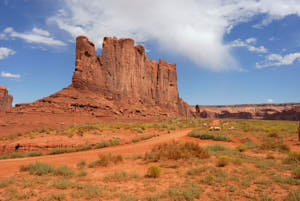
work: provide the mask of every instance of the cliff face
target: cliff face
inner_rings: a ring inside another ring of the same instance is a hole
[[[8,91],[6,87],[0,85],[0,110],[4,111],[9,110],[12,106],[13,96],[9,94],[8,95]]]
[[[76,40],[76,56],[75,69],[72,79],[72,84],[61,91],[46,98],[44,98],[30,105],[26,105],[27,110],[29,107],[42,108],[50,104],[47,110],[53,110],[58,109],[66,111],[83,111],[100,116],[121,115],[130,116],[134,115],[141,116],[157,115],[178,116],[186,115],[189,106],[179,97],[177,86],[177,78],[176,65],[167,62],[161,59],[157,62],[147,58],[144,47],[140,45],[134,46],[134,40],[127,38],[118,39],[108,37],[104,38],[102,50],[102,55],[97,55],[94,44],[88,40],[86,36],[79,36]],[[20,108],[25,108],[25,105],[16,105]]]
[[[225,118],[248,119],[253,119],[276,120],[300,120],[300,103],[288,103],[284,104],[257,104],[239,105],[217,106],[200,106],[198,105],[193,108],[192,109],[195,116],[205,118]]]

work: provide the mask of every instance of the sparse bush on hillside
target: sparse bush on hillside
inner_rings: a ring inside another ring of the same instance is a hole
[[[285,144],[284,144],[282,140],[270,139],[264,139],[260,146],[260,149],[263,150],[276,150],[282,152],[287,152],[291,149]]]
[[[285,158],[283,162],[288,164],[293,163],[299,163],[300,161],[300,152],[290,151],[292,152],[289,152],[288,156]]]
[[[37,162],[34,164],[32,164],[32,163],[28,165],[22,166],[20,170],[23,171],[27,171],[31,174],[37,175],[42,176],[40,175],[51,174],[61,176],[72,176],[74,175],[74,171],[68,167],[66,166],[61,166],[57,167],[57,168],[51,165],[43,163]]]
[[[300,179],[300,167],[296,167],[292,172],[293,177],[296,179]]]
[[[297,190],[292,191],[282,200],[285,201],[299,201],[300,199],[300,188]]]
[[[246,151],[247,148],[246,145],[240,144],[241,145],[237,145],[236,148],[239,152],[243,152]]]
[[[217,165],[219,167],[223,167],[229,164],[230,160],[231,159],[227,156],[221,156],[218,158]]]
[[[189,142],[185,143],[180,143],[173,141],[175,142],[161,144],[154,146],[153,149],[145,154],[144,159],[147,161],[154,161],[152,162],[158,161],[162,159],[171,159],[171,160],[188,159],[194,157],[202,159],[206,158],[210,158],[207,150],[199,146],[198,144]]]
[[[116,155],[108,154],[106,155],[99,155],[99,159],[88,164],[88,167],[91,168],[98,166],[107,166],[111,163],[115,163],[115,164],[123,161],[123,157],[120,155]]]
[[[214,133],[199,133],[196,131],[191,131],[188,135],[188,136],[197,138],[205,140],[208,139],[208,140],[221,141],[226,141],[230,142],[232,141],[226,134]]]
[[[150,139],[158,135],[150,134],[152,135],[148,135],[133,139],[132,141],[133,143],[137,143],[137,142],[145,140]]]
[[[152,166],[151,166],[148,168],[146,176],[149,177],[154,178],[158,178],[160,176],[161,172],[161,168],[158,166],[154,165]]]

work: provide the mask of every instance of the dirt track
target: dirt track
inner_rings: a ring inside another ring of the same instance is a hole
[[[7,177],[13,175],[18,172],[21,166],[29,163],[33,163],[37,161],[51,164],[56,165],[67,165],[73,167],[81,160],[92,161],[97,159],[99,153],[112,153],[126,155],[142,154],[151,149],[155,145],[160,143],[169,142],[173,140],[184,141],[189,141],[200,142],[204,146],[212,143],[210,142],[212,141],[194,139],[187,136],[187,133],[193,129],[187,129],[175,131],[170,134],[168,134],[157,137],[144,141],[138,143],[121,145],[117,146],[104,148],[95,150],[84,151],[80,152],[70,153],[55,155],[49,155],[37,157],[24,158],[1,160],[0,163],[0,177]],[[221,142],[230,146],[233,143]]]

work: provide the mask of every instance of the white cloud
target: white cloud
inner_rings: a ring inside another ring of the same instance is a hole
[[[13,54],[17,53],[13,50],[5,47],[0,47],[0,60],[5,58],[11,55],[15,55]]]
[[[17,32],[11,27],[7,27],[2,33],[12,38],[19,38],[24,40],[29,43],[35,43],[44,44],[52,46],[64,46],[67,45],[63,42],[55,39],[51,37],[49,32],[45,30],[37,28],[33,28],[30,32],[21,33]]]
[[[170,52],[180,54],[188,58],[199,66],[213,70],[218,71],[230,68],[235,66],[235,60],[230,52],[230,48],[223,41],[224,35],[230,31],[236,24],[247,21],[257,14],[264,14],[266,17],[261,24],[266,25],[273,20],[282,18],[288,15],[295,14],[300,16],[300,5],[298,0],[196,0],[154,0],[150,1],[142,0],[130,0],[126,1],[120,0],[64,0],[64,4],[54,17],[49,18],[49,22],[56,23],[60,29],[64,30],[70,33],[73,38],[79,35],[85,35],[96,44],[97,48],[101,47],[102,39],[105,36],[130,37],[134,38],[138,42],[143,42],[151,40],[156,40],[163,49]],[[254,51],[264,52],[266,50],[262,48],[257,49],[251,48]]]
[[[3,71],[1,73],[1,77],[10,78],[17,78],[15,79],[22,77],[18,74],[7,73]]]
[[[272,99],[267,99],[267,102],[271,103],[275,101]]]
[[[231,42],[228,46],[231,47],[246,47],[249,51],[254,52],[263,53],[267,53],[268,50],[263,46],[256,47],[251,44],[256,44],[256,39],[254,38],[249,38],[244,41],[243,41],[240,39],[235,40]]]
[[[278,66],[289,65],[294,64],[294,62],[300,61],[300,52],[296,52],[298,53],[294,53],[288,54],[283,56],[279,54],[270,54],[266,56],[266,60],[264,62],[260,63],[256,63],[256,68],[263,68],[267,67]]]

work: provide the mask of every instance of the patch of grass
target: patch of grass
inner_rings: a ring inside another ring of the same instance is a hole
[[[118,138],[114,139],[110,139],[109,142],[110,147],[111,146],[115,146],[120,144],[120,139]]]
[[[41,151],[37,150],[38,151],[34,151],[27,153],[28,158],[29,157],[33,157],[42,156],[43,154]]]
[[[284,201],[299,201],[300,199],[300,187],[298,190],[292,191],[282,200]]]
[[[243,152],[246,151],[247,148],[246,145],[242,144],[238,145],[237,144],[236,148],[239,152]]]
[[[289,152],[287,157],[285,158],[283,162],[287,164],[295,163],[299,163],[300,161],[300,152],[290,151],[292,152]]]
[[[107,174],[109,175],[104,176],[103,180],[106,182],[116,182],[127,181],[131,179],[138,179],[142,177],[136,173],[129,173],[122,171],[124,172],[117,172],[117,171],[112,174]]]
[[[75,183],[66,179],[61,179],[59,180],[54,180],[52,184],[52,186],[58,189],[66,189],[70,187],[75,187],[76,185]]]
[[[275,157],[272,152],[268,152],[266,155],[266,159],[275,159]]]
[[[229,164],[230,160],[231,159],[227,156],[221,156],[218,158],[217,165],[219,167],[223,167]]]
[[[115,164],[123,161],[123,157],[120,155],[116,155],[108,154],[106,155],[99,155],[99,159],[88,164],[88,167],[91,168],[98,166],[107,166],[111,163],[115,163]]]
[[[199,199],[202,193],[203,192],[201,188],[200,189],[196,183],[186,182],[182,185],[177,184],[177,185],[170,186],[166,191],[163,196],[169,198],[166,200],[175,201],[191,201],[195,199]]]
[[[162,171],[160,167],[155,165],[152,166],[151,166],[147,169],[147,173],[146,176],[152,178],[156,178],[160,177],[161,171]]]
[[[66,147],[64,148],[54,148],[50,150],[47,154],[48,155],[53,155],[67,153],[75,152],[76,150],[75,148],[71,147]]]
[[[34,164],[32,164],[32,163],[28,165],[22,166],[20,170],[23,171],[27,171],[31,174],[37,175],[39,176],[43,175],[50,174],[61,176],[72,176],[74,175],[74,171],[68,167],[66,166],[55,167],[51,165],[43,163],[37,162]]]
[[[152,135],[148,135],[133,139],[132,141],[133,143],[137,143],[137,142],[150,139],[158,135],[150,134]]]
[[[7,159],[22,158],[26,157],[26,154],[21,152],[14,152],[14,153],[2,155],[0,156],[0,160]]]
[[[88,184],[84,184],[80,185],[77,185],[77,191],[73,191],[71,195],[74,198],[79,198],[84,197],[86,199],[91,199],[96,198],[96,199],[100,197],[101,195],[101,191],[99,187],[94,185]]]
[[[3,188],[8,186],[13,183],[15,179],[13,178],[15,177],[12,177],[8,178],[0,179],[0,188]]]
[[[89,150],[93,148],[91,144],[87,144],[89,145],[83,145],[75,148],[75,152],[82,151],[84,151]]]
[[[207,150],[199,146],[198,144],[189,142],[184,143],[180,143],[173,141],[175,142],[161,144],[154,146],[152,150],[151,151],[146,153],[144,157],[144,160],[152,162],[158,161],[163,159],[170,160],[177,160],[182,159],[197,158],[202,159],[209,158],[209,154]]]
[[[126,194],[127,195],[121,195],[120,200],[121,201],[139,201],[139,199],[134,196]]]
[[[217,141],[225,141],[229,142],[233,141],[225,134],[215,133],[210,134],[212,133],[199,133],[195,131],[191,131],[188,135],[188,136],[201,139],[205,139]]]
[[[261,143],[259,147],[260,147],[261,150],[276,150],[282,152],[289,152],[290,150],[291,149],[287,145],[283,143],[283,140],[281,140],[265,138],[262,143]]]
[[[296,179],[300,179],[300,167],[296,167],[292,172],[293,177]]]
[[[81,160],[81,161],[77,163],[77,167],[79,167],[79,169],[83,169],[86,165],[86,161],[85,160]]]
[[[100,143],[96,144],[95,148],[98,149],[106,147],[109,147],[109,143],[106,141],[101,141]]]
[[[87,171],[83,170],[80,170],[77,175],[79,177],[83,177],[87,175],[88,174]]]

